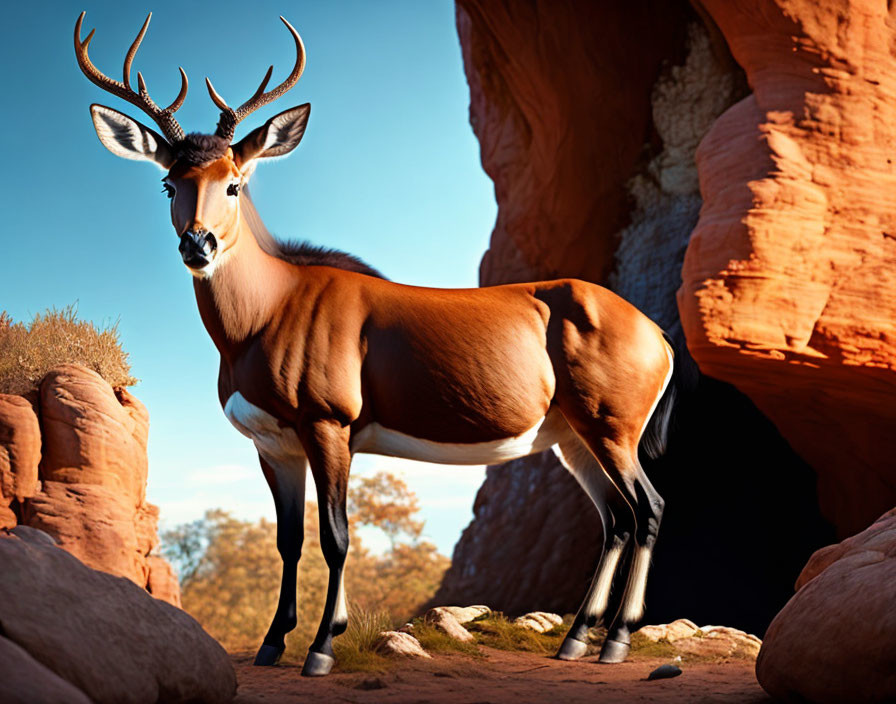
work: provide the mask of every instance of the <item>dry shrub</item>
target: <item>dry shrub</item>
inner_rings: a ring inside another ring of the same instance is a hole
[[[15,323],[5,311],[0,312],[0,393],[23,394],[34,388],[49,371],[60,364],[75,363],[92,369],[114,387],[130,386],[138,381],[131,376],[127,355],[121,347],[116,323],[102,329],[88,321],[78,320],[76,305],[70,305],[61,310],[51,309],[36,315],[29,324]]]

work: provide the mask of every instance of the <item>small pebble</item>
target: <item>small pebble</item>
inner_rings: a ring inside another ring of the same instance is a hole
[[[682,674],[682,669],[674,665],[667,664],[659,667],[653,671],[648,675],[647,680],[663,679],[676,677]]]

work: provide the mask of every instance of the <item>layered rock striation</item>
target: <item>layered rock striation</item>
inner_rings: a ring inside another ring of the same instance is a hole
[[[702,0],[747,77],[752,93],[724,112],[700,143],[697,159],[704,204],[687,250],[678,301],[689,348],[703,372],[736,385],[775,423],[796,451],[817,470],[822,509],[843,535],[855,533],[896,502],[896,435],[891,431],[896,423],[896,204],[896,17],[890,3],[838,0],[810,3],[800,0]]]
[[[96,373],[78,365],[63,365],[46,374],[37,392],[26,396],[0,395],[0,527],[9,528],[21,524],[40,529],[53,537],[58,544],[89,566],[128,579],[170,603],[180,605],[178,582],[169,565],[156,552],[159,542],[157,532],[158,508],[146,501],[148,415],[144,406],[125,389],[114,389]]]

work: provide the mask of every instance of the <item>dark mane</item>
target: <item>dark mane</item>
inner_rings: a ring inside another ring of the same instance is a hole
[[[382,279],[387,279],[379,271],[368,265],[356,256],[334,249],[314,245],[304,241],[279,241],[266,229],[251,200],[248,187],[244,186],[240,193],[241,206],[251,230],[259,245],[266,253],[288,262],[304,266],[327,266],[363,274]]]
[[[289,241],[283,242],[275,240],[275,251],[267,252],[279,258],[297,265],[310,266],[327,266],[355,272],[383,279],[386,279],[380,272],[353,255],[335,249],[314,245],[306,241]]]
[[[181,140],[173,145],[174,155],[177,160],[187,165],[198,166],[220,158],[225,155],[230,144],[228,140],[216,135],[210,135],[199,133],[189,133]]]

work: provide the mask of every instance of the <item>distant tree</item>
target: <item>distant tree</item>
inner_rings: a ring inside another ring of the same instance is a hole
[[[394,545],[403,534],[415,541],[421,536],[424,523],[413,518],[419,513],[419,505],[416,495],[409,489],[404,481],[387,472],[380,472],[371,477],[364,477],[353,480],[348,502],[348,510],[351,522],[356,526],[365,525],[381,529]]]

